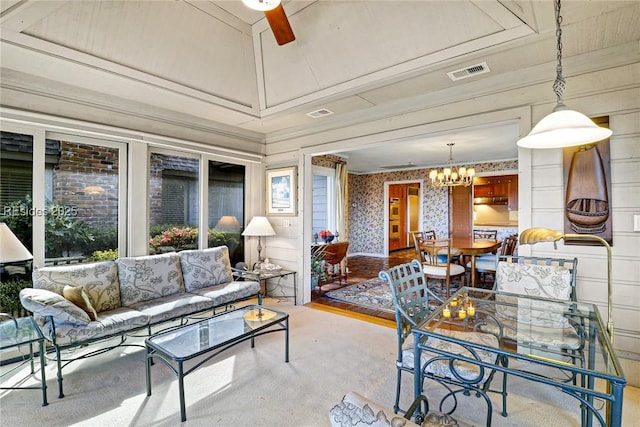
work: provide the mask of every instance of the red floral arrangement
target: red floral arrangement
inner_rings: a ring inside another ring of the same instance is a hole
[[[320,238],[325,239],[328,237],[333,237],[333,233],[329,230],[321,230],[318,234]]]

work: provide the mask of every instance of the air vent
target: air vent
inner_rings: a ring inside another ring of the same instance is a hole
[[[463,69],[456,70],[448,73],[447,74],[452,81],[455,81],[470,77],[477,75],[486,73],[491,72],[486,62],[470,66]]]
[[[323,108],[304,114],[312,118],[318,118],[333,114],[334,112],[329,110],[325,108]]]

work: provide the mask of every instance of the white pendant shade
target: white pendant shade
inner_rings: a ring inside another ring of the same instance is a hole
[[[9,228],[5,223],[0,223],[0,263],[9,263],[29,260],[33,258],[32,254],[26,248]]]
[[[568,147],[589,144],[606,139],[611,136],[612,130],[598,126],[590,119],[586,116],[576,111],[565,109],[561,109],[553,112],[542,119],[531,131],[528,135],[517,142],[517,146],[533,149],[546,149]]]
[[[243,3],[248,7],[255,10],[262,11],[266,11],[271,10],[277,7],[281,2],[281,0],[242,0]]]

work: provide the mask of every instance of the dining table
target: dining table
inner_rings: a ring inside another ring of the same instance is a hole
[[[476,239],[470,236],[468,237],[453,237],[451,241],[451,249],[457,249],[460,255],[469,256],[471,259],[471,286],[475,288],[476,282],[476,256],[487,253],[491,253],[498,250],[502,242],[498,240],[495,241]]]

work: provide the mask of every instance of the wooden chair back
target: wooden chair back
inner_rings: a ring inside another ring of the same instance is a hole
[[[497,230],[496,230],[495,230],[474,229],[473,234],[474,240],[480,240],[497,241]]]

